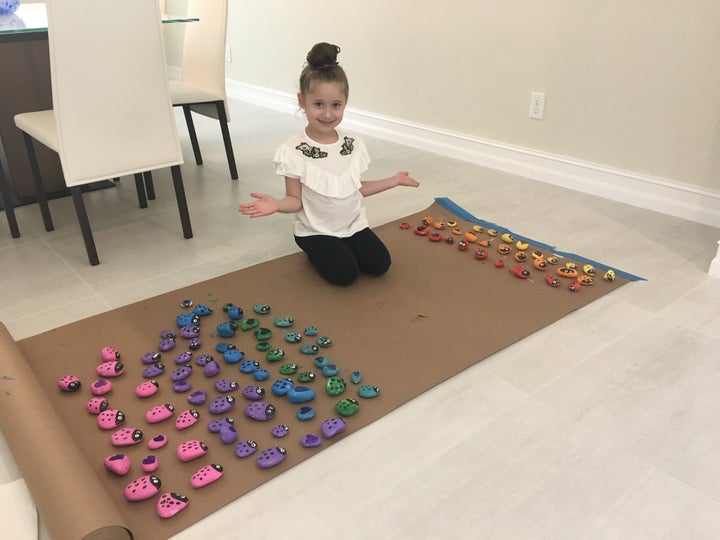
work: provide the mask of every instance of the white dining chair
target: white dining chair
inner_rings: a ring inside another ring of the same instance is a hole
[[[183,159],[167,83],[166,64],[158,2],[143,0],[123,0],[121,10],[115,0],[63,0],[46,3],[47,8],[53,109],[22,113],[14,117],[16,126],[24,133],[39,204],[46,226],[52,226],[47,200],[34,156],[33,141],[41,143],[59,154],[65,181],[71,193],[90,264],[97,265],[99,260],[80,186],[104,179],[134,175],[140,198],[143,172],[170,167],[184,239],[193,235],[180,167]]]
[[[228,124],[230,119],[227,104],[225,74],[225,56],[228,0],[187,0],[187,16],[198,17],[199,21],[188,23],[185,28],[181,63],[182,75],[180,81],[170,80],[169,85],[171,98],[174,106],[182,107],[196,163],[201,166],[203,161],[192,116],[192,112],[219,120],[219,122],[231,178],[237,180],[238,174]]]

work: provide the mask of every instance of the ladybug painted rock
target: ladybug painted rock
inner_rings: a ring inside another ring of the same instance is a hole
[[[62,390],[68,392],[75,392],[81,389],[82,384],[80,380],[77,376],[73,375],[66,375],[57,379],[57,386]]]
[[[478,248],[475,252],[475,258],[479,260],[483,260],[487,258],[488,256],[488,252],[486,249],[482,248]]]
[[[195,363],[197,365],[201,367],[204,367],[209,361],[213,361],[214,357],[212,355],[208,354],[201,354],[196,358]]]
[[[204,455],[208,452],[208,447],[204,442],[197,440],[189,440],[179,444],[176,451],[178,458],[183,462],[188,462],[198,458]]]
[[[96,367],[96,372],[99,376],[104,377],[111,378],[118,377],[123,374],[125,370],[125,366],[122,362],[115,360],[107,361],[102,363]]]
[[[184,326],[199,325],[201,321],[199,316],[193,313],[182,313],[177,316],[175,321],[178,328],[186,327]]]
[[[217,335],[223,338],[228,338],[234,336],[239,325],[233,321],[226,321],[221,323],[216,326],[216,331]]]
[[[521,279],[528,279],[530,276],[530,271],[527,269],[523,267],[519,266],[515,266],[509,270],[515,276]]]
[[[168,419],[173,416],[175,410],[173,405],[168,403],[156,405],[147,410],[145,416],[147,422],[152,424],[161,422]]]
[[[120,359],[120,353],[115,348],[111,347],[103,347],[100,352],[100,354],[102,361],[112,361]]]
[[[236,457],[241,458],[245,458],[250,456],[254,454],[257,450],[257,442],[250,440],[244,440],[237,444],[234,451]]]
[[[143,364],[150,365],[161,360],[161,354],[157,352],[152,351],[146,353],[141,356],[141,361]]]
[[[184,495],[173,492],[168,493],[163,493],[158,500],[156,511],[159,516],[164,519],[168,519],[176,515],[184,510],[191,501]]]
[[[253,332],[254,337],[259,341],[265,341],[269,340],[272,336],[272,330],[268,328],[264,327],[256,327]]]
[[[196,325],[187,325],[180,328],[179,333],[180,337],[187,339],[193,339],[198,337],[200,332],[200,326]]]
[[[251,374],[258,370],[260,366],[259,362],[252,360],[243,360],[239,365],[239,371],[243,373]]]
[[[289,434],[290,428],[284,424],[280,424],[273,427],[271,431],[272,436],[278,438],[282,438]]]
[[[216,415],[223,414],[227,413],[234,408],[235,404],[235,398],[231,396],[221,396],[212,400],[209,405],[209,412]]]
[[[303,354],[310,355],[314,355],[318,353],[320,348],[316,345],[312,344],[301,344],[299,348],[300,353]]]
[[[110,441],[113,446],[119,447],[132,446],[138,444],[143,440],[144,434],[140,429],[134,428],[121,428],[113,433],[111,436]]]
[[[258,401],[262,399],[265,395],[265,391],[262,387],[253,385],[249,385],[243,389],[242,394],[246,399],[253,401]]]
[[[226,363],[231,364],[236,364],[244,359],[244,352],[236,348],[237,349],[231,349],[223,353],[223,359]]]
[[[560,279],[557,277],[553,275],[547,275],[545,278],[546,283],[552,287],[558,287],[560,284]]]
[[[578,271],[576,269],[567,267],[559,267],[556,272],[559,276],[571,279],[575,279],[578,275]]]
[[[152,379],[159,376],[163,374],[165,370],[165,365],[161,362],[156,362],[143,370],[142,374],[143,378]]]
[[[227,314],[228,318],[232,320],[232,321],[236,321],[242,319],[244,313],[243,309],[238,306],[233,306],[228,309]]]
[[[284,350],[280,348],[272,348],[266,352],[266,360],[270,362],[276,362],[280,361],[284,358],[285,354]]]
[[[277,318],[274,321],[274,325],[280,328],[286,328],[291,327],[294,323],[294,317],[290,316],[285,316]]]
[[[289,392],[294,386],[294,382],[289,378],[277,379],[272,385],[271,388],[272,393],[277,396],[286,396]]]
[[[258,304],[253,307],[254,312],[258,314],[266,314],[270,313],[271,309],[270,305],[264,304]]]
[[[256,328],[260,323],[259,319],[255,318],[247,318],[242,321],[240,325],[241,330],[246,331],[252,330]]]
[[[145,475],[133,481],[125,487],[124,494],[125,498],[129,501],[141,501],[154,497],[159,491],[162,483],[158,477],[150,475]]]
[[[462,240],[459,240],[457,244],[459,250],[461,251],[465,251],[468,249],[468,245],[466,241]]]
[[[192,352],[188,351],[184,351],[186,352],[179,353],[174,359],[174,363],[177,365],[182,365],[186,364],[192,360]]]
[[[188,497],[174,492],[169,492],[163,494],[158,500],[156,509],[158,516],[164,519],[168,519],[174,516],[186,508],[189,503]]]
[[[335,396],[340,394],[345,391],[346,387],[345,381],[340,377],[336,375],[329,378],[326,382],[325,388],[328,395]]]
[[[223,469],[222,465],[213,463],[202,467],[193,474],[190,481],[193,488],[200,488],[218,480],[223,476]]]
[[[369,385],[363,385],[358,388],[358,396],[362,398],[372,398],[376,397],[380,394],[380,390],[377,386]]]
[[[248,418],[259,421],[268,421],[274,417],[276,411],[274,405],[263,401],[259,401],[248,404],[243,411]]]
[[[176,345],[176,340],[173,338],[164,338],[157,346],[158,350],[162,352],[166,352],[172,350]]]
[[[332,418],[325,421],[321,424],[321,432],[325,438],[331,438],[345,431],[347,427],[345,421],[341,418]]]
[[[223,393],[227,393],[235,391],[240,387],[237,382],[225,378],[221,378],[214,381],[214,386],[217,391]]]
[[[287,453],[284,448],[278,446],[271,448],[262,451],[256,459],[257,466],[264,469],[273,467],[281,463],[286,457]]]
[[[108,409],[109,403],[107,399],[100,397],[93,397],[87,402],[86,407],[87,412],[94,415],[98,415],[102,412]]]
[[[359,409],[359,405],[358,401],[350,398],[346,398],[341,400],[337,403],[335,407],[335,411],[339,414],[344,417],[348,417],[354,415]]]
[[[170,377],[172,382],[180,381],[185,379],[189,377],[192,373],[192,365],[183,365],[171,373]]]
[[[107,409],[107,410],[100,412],[97,417],[97,424],[100,429],[107,430],[114,429],[123,424],[126,418],[123,411],[116,409]]]
[[[200,415],[198,411],[194,409],[189,409],[184,411],[176,418],[175,425],[176,429],[181,430],[187,429],[199,421]]]
[[[204,317],[209,315],[213,313],[213,309],[210,307],[206,305],[202,304],[198,304],[193,308],[192,313],[200,317]]]

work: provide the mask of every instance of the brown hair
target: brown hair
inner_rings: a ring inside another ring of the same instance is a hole
[[[306,58],[307,62],[303,68],[299,81],[299,88],[302,95],[307,94],[310,90],[311,84],[316,81],[325,82],[337,82],[341,84],[346,99],[348,98],[349,92],[349,86],[347,77],[343,69],[337,62],[337,56],[341,49],[338,46],[323,42],[315,44],[308,53]]]

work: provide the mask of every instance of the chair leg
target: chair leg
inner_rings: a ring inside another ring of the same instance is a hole
[[[145,185],[145,189],[149,200],[155,200],[156,197],[154,188],[154,184],[151,171],[147,171],[143,173]]]
[[[23,131],[23,137],[33,178],[36,195],[46,232],[47,231],[54,231],[54,226],[47,201],[46,193],[42,182],[36,155],[33,144],[33,138]]]
[[[9,189],[2,167],[0,165],[0,193],[5,211],[8,224],[12,238],[20,238],[20,233]]]
[[[134,179],[137,193],[139,208],[147,208],[148,205],[147,200],[145,188],[143,180],[143,173],[134,173]]]
[[[225,109],[225,105],[223,101],[216,102],[217,111],[227,158],[229,169],[230,169],[231,179],[235,180],[238,179],[237,167],[236,166],[234,154],[230,137],[227,119]]]
[[[202,165],[203,162],[200,150],[192,116],[191,110],[189,105],[184,105],[182,106],[191,143],[195,159],[197,165]]]
[[[177,202],[184,238],[188,239],[193,237],[188,207],[180,168],[177,164],[171,167],[171,171]]]
[[[71,193],[83,239],[90,264],[94,266],[99,264],[99,260],[88,218],[86,209],[82,195],[81,187],[76,186],[70,188]]]

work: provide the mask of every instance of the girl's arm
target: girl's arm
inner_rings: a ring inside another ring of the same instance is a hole
[[[258,199],[252,202],[244,203],[239,206],[239,210],[242,214],[247,215],[252,218],[270,215],[276,212],[285,213],[294,213],[300,211],[302,204],[301,200],[302,186],[300,180],[288,177],[285,177],[286,193],[283,198],[277,199],[269,195],[255,192],[250,193],[251,197]]]
[[[362,186],[360,189],[361,194],[365,197],[379,193],[398,186],[418,187],[420,185],[418,181],[411,177],[407,171],[402,171],[395,174],[394,176],[377,180],[361,181]]]

